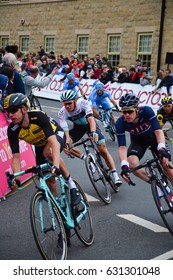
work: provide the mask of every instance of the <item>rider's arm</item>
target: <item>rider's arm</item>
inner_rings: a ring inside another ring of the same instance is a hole
[[[96,124],[95,120],[93,116],[89,116],[87,119],[90,127],[90,132],[96,132]]]
[[[130,166],[129,165],[127,162],[127,151],[126,146],[120,146],[118,150],[119,159],[120,159],[121,166],[126,165]]]
[[[93,114],[95,118],[99,119],[100,115],[99,116],[99,112],[96,107],[97,106],[93,106],[92,108],[93,110]]]
[[[49,139],[47,139],[50,146],[52,150],[53,166],[54,164],[54,166],[59,168],[60,164],[60,144],[57,140],[56,135],[51,135],[51,136],[47,138]]]
[[[158,145],[160,144],[164,144],[163,145],[162,149],[163,148],[165,147],[165,137],[163,131],[160,129],[158,129],[154,131],[157,141]],[[161,148],[161,145],[160,146]]]

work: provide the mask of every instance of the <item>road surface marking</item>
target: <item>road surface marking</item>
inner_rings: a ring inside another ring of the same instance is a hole
[[[137,224],[146,228],[152,231],[157,232],[168,232],[168,230],[166,228],[159,225],[153,223],[141,218],[134,215],[128,214],[124,214],[120,215],[116,215],[131,222]]]
[[[87,194],[86,192],[85,194],[86,196],[88,201],[91,202],[98,201],[100,200],[92,196]]]
[[[172,250],[170,251],[169,251],[152,259],[153,260],[167,260],[173,258],[173,250]]]

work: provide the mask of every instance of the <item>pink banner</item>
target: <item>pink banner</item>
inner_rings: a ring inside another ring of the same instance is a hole
[[[8,171],[12,173],[11,163],[12,157],[12,153],[9,144],[7,134],[7,128],[9,124],[5,116],[1,111],[0,113],[0,168],[1,172],[0,185],[0,198],[4,196],[10,191],[8,187],[5,172]],[[27,168],[35,165],[35,157],[31,146],[24,141],[20,141],[20,155],[22,170],[27,169]],[[23,182],[31,176],[31,174],[27,174],[27,175],[22,176],[21,181],[22,182]]]

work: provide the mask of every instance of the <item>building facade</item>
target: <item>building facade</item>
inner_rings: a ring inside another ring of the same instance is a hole
[[[21,52],[26,52],[30,51],[35,52],[39,51],[40,46],[43,46],[46,52],[54,51],[56,55],[62,54],[69,57],[76,49],[81,59],[85,54],[92,58],[98,53],[103,57],[108,57],[114,67],[119,64],[129,67],[132,64],[139,58],[145,63],[149,65],[152,76],[161,68],[173,67],[171,63],[166,63],[166,56],[168,52],[171,60],[173,49],[173,0],[86,0],[22,0],[0,0],[0,9],[1,13],[0,26],[0,48],[4,47],[8,44],[18,44]]]

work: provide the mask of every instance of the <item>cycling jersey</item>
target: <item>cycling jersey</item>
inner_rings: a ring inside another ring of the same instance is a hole
[[[173,125],[173,107],[170,113],[168,115],[162,107],[161,106],[157,112],[157,118],[161,126],[161,127],[165,125],[164,124],[168,121],[172,124],[170,125]]]
[[[89,97],[89,99],[87,100],[91,101],[92,105],[92,107],[96,107],[97,109],[101,106],[100,105],[105,109],[109,109],[113,107],[111,102],[109,101],[113,99],[113,97],[111,95],[110,91],[106,90],[104,90],[102,95],[98,95],[96,90],[94,90]]]
[[[29,127],[25,129],[25,128],[20,127],[20,125],[11,123],[8,128],[8,137],[11,149],[12,149],[12,153],[19,153],[19,139],[23,140],[28,143],[38,147],[42,147],[46,145],[47,141],[47,138],[55,134],[61,137],[62,138],[64,137],[64,133],[62,129],[57,123],[55,120],[47,116],[45,112],[39,111],[30,111],[28,112],[29,120]]]
[[[64,130],[65,131],[69,130],[67,120],[68,120],[72,121],[74,125],[72,129],[69,132],[70,136],[73,140],[73,142],[75,142],[82,138],[82,136],[86,133],[90,133],[90,128],[89,124],[87,120],[88,117],[93,116],[93,112],[90,106],[90,105],[89,101],[82,98],[78,99],[75,103],[75,108],[72,112],[68,112],[65,107],[62,107],[60,111],[59,112],[58,117],[60,125]],[[99,140],[98,143],[99,145],[105,141],[104,137],[98,125],[96,123],[96,131],[98,135]]]
[[[88,124],[87,118],[93,115],[93,113],[89,103],[88,100],[86,100],[82,98],[81,98],[77,100],[75,104],[75,108],[72,112],[68,112],[65,107],[62,107],[58,115],[60,125],[64,130],[68,130],[68,125],[67,120],[69,120],[78,125],[84,125]]]
[[[75,77],[73,84],[70,84],[68,80],[65,81],[63,85],[63,90],[62,88],[63,92],[65,90],[74,90],[76,93],[76,97],[80,96],[79,95],[79,94],[76,87],[81,88],[80,81],[76,78]]]
[[[148,107],[149,106],[146,106],[139,108],[138,115],[138,121],[135,123],[129,123],[126,121],[124,116],[120,117],[115,124],[117,137],[119,146],[126,146],[125,131],[129,132],[131,136],[131,140],[137,141],[141,143],[141,144],[145,142],[145,139],[153,138],[155,130],[160,129],[160,126],[158,121],[152,108]]]

